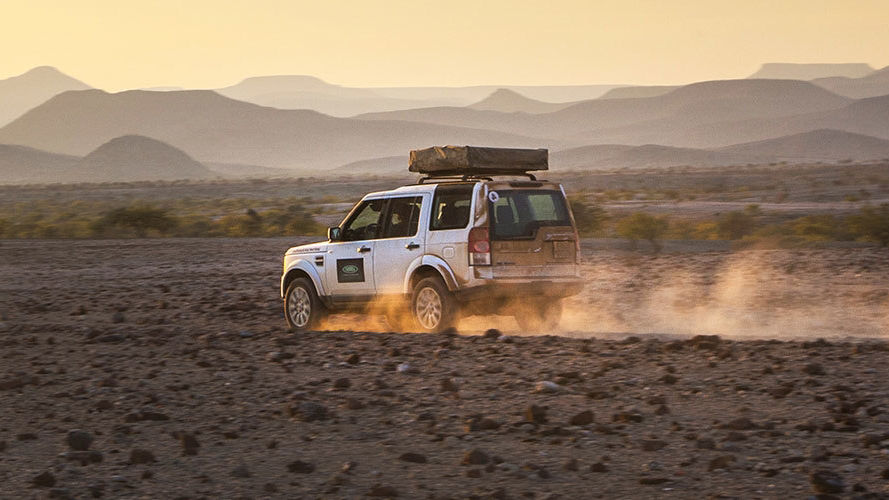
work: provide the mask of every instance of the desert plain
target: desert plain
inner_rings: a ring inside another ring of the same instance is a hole
[[[324,330],[296,336],[286,329],[278,287],[281,254],[306,238],[91,240],[4,240],[0,246],[0,498],[809,498],[884,498],[889,496],[889,342],[889,249],[837,244],[819,248],[734,250],[720,243],[666,243],[663,252],[629,251],[621,241],[584,240],[585,292],[568,301],[561,331],[521,333],[508,317],[467,318],[454,333],[439,335],[391,333],[382,317],[349,315],[332,318]]]

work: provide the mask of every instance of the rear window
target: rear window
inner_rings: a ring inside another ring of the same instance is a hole
[[[502,190],[489,192],[489,212],[492,216],[491,233],[492,239],[519,239],[535,237],[538,228],[542,226],[570,226],[571,222],[562,192],[553,190]]]
[[[468,226],[470,218],[471,200],[474,184],[457,184],[459,185],[438,186],[433,197],[432,214],[430,221],[430,230],[462,229]]]

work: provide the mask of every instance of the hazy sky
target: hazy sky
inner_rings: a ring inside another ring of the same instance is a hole
[[[312,0],[0,0],[0,78],[16,75],[38,65],[51,65],[89,84],[110,90],[163,85],[208,88],[230,85],[247,76],[275,74],[310,74],[334,83],[357,86],[628,83],[663,84],[748,76],[763,62],[866,62],[877,68],[889,65],[889,0],[535,0]]]

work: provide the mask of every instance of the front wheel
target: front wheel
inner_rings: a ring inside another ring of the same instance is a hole
[[[307,331],[317,327],[325,315],[324,307],[319,299],[312,283],[307,278],[296,278],[289,284],[285,297],[285,316],[289,327],[296,332]]]
[[[543,332],[555,330],[560,324],[562,313],[562,301],[559,299],[551,299],[532,304],[527,307],[522,307],[520,312],[516,312],[514,316],[521,330],[527,332]]]
[[[458,304],[456,299],[439,277],[428,277],[419,281],[414,288],[411,299],[411,312],[420,330],[433,333],[439,333],[453,326],[458,318]]]

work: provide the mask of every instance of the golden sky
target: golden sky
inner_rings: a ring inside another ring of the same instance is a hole
[[[748,76],[763,62],[866,62],[877,68],[889,65],[889,0],[437,0],[140,0],[0,0],[0,79],[19,74],[37,65],[51,65],[91,85],[111,90],[151,86],[222,87],[250,76],[277,74],[309,74],[337,84],[356,86],[474,85],[479,84],[667,84]]]

